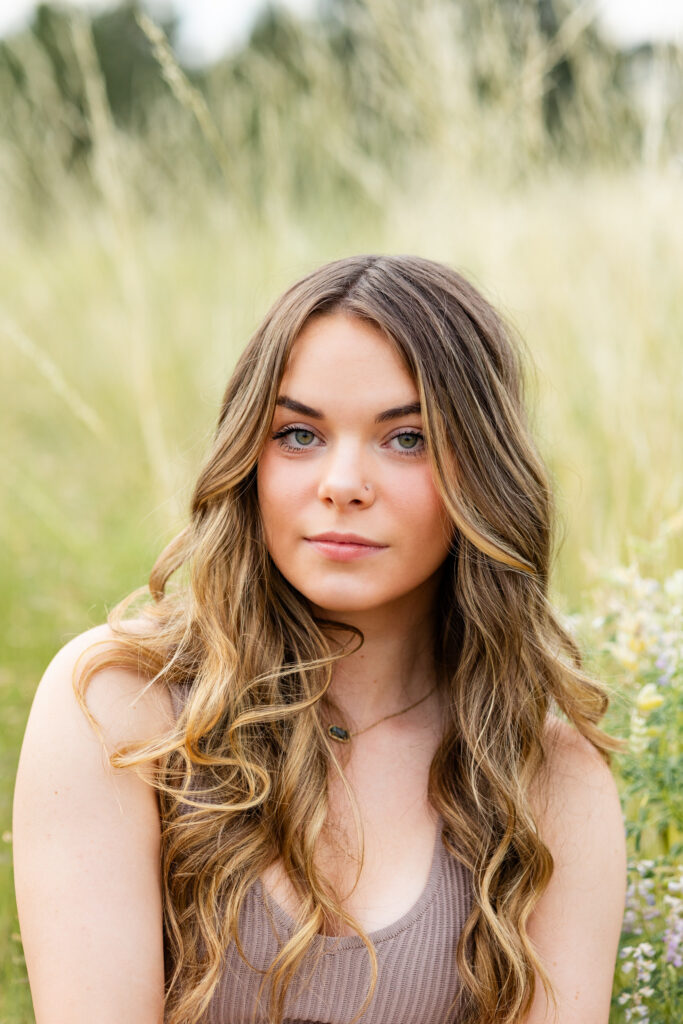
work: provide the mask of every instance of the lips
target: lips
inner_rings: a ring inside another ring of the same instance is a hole
[[[316,550],[318,555],[325,560],[340,563],[349,563],[373,557],[388,547],[375,542],[368,538],[355,534],[331,531],[305,538],[306,543]]]
[[[382,548],[388,546],[375,542],[368,538],[352,533],[341,533],[331,531],[308,537],[305,539],[315,542],[329,542],[342,545],[359,545],[376,548]]]

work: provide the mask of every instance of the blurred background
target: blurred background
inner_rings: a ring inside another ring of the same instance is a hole
[[[638,695],[644,685],[672,685],[682,646],[651,606],[645,627],[638,618],[656,591],[664,618],[680,611],[683,517],[681,362],[683,311],[683,6],[669,0],[327,0],[40,4],[3,0],[0,15],[0,518],[0,1023],[33,1020],[11,886],[11,797],[20,743],[34,689],[51,656],[68,638],[105,619],[108,608],[146,580],[158,552],[184,524],[194,475],[208,447],[230,367],[272,301],[296,278],[324,261],[355,252],[410,252],[446,261],[468,275],[519,330],[530,352],[529,395],[536,438],[555,481],[560,522],[552,596],[569,623],[613,631],[585,643],[613,659],[602,664],[603,677]],[[653,851],[670,854],[677,838],[643,822]],[[666,684],[653,666],[664,650],[675,660]],[[623,698],[614,711],[626,731],[633,709]]]

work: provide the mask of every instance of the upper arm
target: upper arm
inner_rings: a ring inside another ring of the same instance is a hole
[[[96,1020],[102,1024],[153,1024],[162,1020],[164,986],[159,812],[155,789],[131,770],[112,771],[102,744],[77,703],[72,686],[72,672],[78,654],[94,641],[108,637],[108,626],[93,629],[69,642],[52,660],[38,686],[23,740],[14,795],[13,832],[15,886],[21,933],[37,1024],[83,1024]],[[156,692],[145,694],[134,707],[129,706],[143,686],[129,671],[105,669],[96,674],[86,696],[88,707],[100,724],[109,750],[122,743],[151,737],[165,725],[169,711]]]
[[[528,933],[555,990],[558,1006],[557,1024],[608,1024],[613,979],[625,904],[626,870],[625,832],[617,788],[610,769],[594,747],[574,729],[556,719],[552,730],[556,739],[549,754],[548,782],[543,800],[539,800],[536,815],[540,836],[554,858],[554,871],[549,884],[528,920]],[[534,1002],[523,1024],[549,1024],[554,1018],[538,976]]]

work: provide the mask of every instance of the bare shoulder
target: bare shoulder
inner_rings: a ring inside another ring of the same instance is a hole
[[[548,752],[556,757],[558,766],[562,764],[568,756],[572,762],[579,761],[585,766],[593,762],[596,766],[603,765],[609,771],[608,767],[599,752],[592,743],[588,740],[572,725],[553,714],[548,714],[546,722],[546,743]]]
[[[619,797],[613,773],[600,752],[573,726],[554,715],[548,715],[545,738],[546,764],[534,793],[537,811],[548,818],[548,826],[556,813],[571,813],[573,809],[585,813],[593,802],[597,808],[604,803],[619,807]]]
[[[57,1024],[69,1020],[127,1021],[131,1024],[162,1020],[164,977],[160,860],[161,822],[155,788],[131,769],[112,769],[107,755],[117,748],[149,740],[166,729],[170,707],[161,687],[151,687],[136,672],[105,667],[95,673],[86,692],[86,706],[100,725],[99,737],[77,701],[72,678],[92,647],[94,652],[114,643],[112,630],[107,625],[93,628],[70,640],[52,659],[37,686],[22,745],[15,785],[13,807],[14,878],[18,913],[36,1020],[44,1024]]]
[[[547,725],[545,771],[530,797],[539,835],[553,858],[553,873],[528,921],[528,934],[548,973],[559,1001],[559,1024],[607,1024],[615,963],[624,909],[626,882],[626,851],[624,823],[617,786],[611,770],[597,749],[572,726],[552,716]],[[542,988],[538,987],[532,1008],[523,1024],[544,1024],[552,1018]]]
[[[168,689],[164,685],[150,684],[150,680],[139,673],[123,667],[107,666],[96,671],[87,687],[85,698],[86,706],[100,726],[108,749],[116,746],[146,741],[164,732],[173,724],[174,716]],[[106,623],[87,630],[68,641],[56,654],[46,669],[39,684],[34,703],[48,703],[54,713],[72,714],[75,708],[83,716],[74,691],[74,682],[80,678],[92,654],[115,650],[116,638],[111,627]],[[137,630],[135,621],[126,626],[133,633]]]

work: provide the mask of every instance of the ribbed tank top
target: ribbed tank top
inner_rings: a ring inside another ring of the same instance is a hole
[[[373,998],[358,1024],[458,1024],[459,1014],[448,1009],[458,993],[459,983],[455,957],[457,944],[472,905],[471,877],[467,868],[447,851],[442,839],[443,821],[439,817],[430,871],[424,890],[410,909],[393,923],[368,934],[377,954],[378,975]],[[259,880],[248,891],[239,916],[238,929],[244,952],[256,971],[241,958],[233,941],[225,951],[223,973],[201,1024],[267,1024],[267,987],[258,1003],[257,998],[263,970],[268,968],[296,927],[291,917],[266,891]],[[368,952],[359,936],[319,936],[313,941],[315,953],[323,944],[324,950],[313,971],[302,969],[302,982],[293,981],[287,994],[284,1024],[348,1024],[360,1008],[368,992],[371,972]],[[173,701],[178,714],[182,697],[174,693]]]

